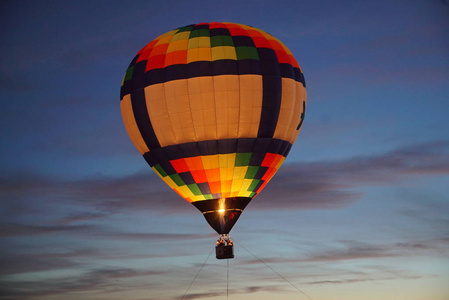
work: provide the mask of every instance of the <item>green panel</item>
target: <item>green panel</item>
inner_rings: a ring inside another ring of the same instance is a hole
[[[211,38],[211,47],[222,46],[234,46],[233,41],[231,36],[214,36],[212,37]]]
[[[202,194],[197,184],[191,184],[186,186],[191,190],[194,195],[199,196],[197,195],[202,195]]]
[[[167,175],[167,174],[164,170],[160,165],[161,164],[158,164],[153,167],[157,170],[157,171],[162,177],[166,177]]]
[[[197,29],[199,30],[195,30],[191,31],[191,33],[189,37],[189,38],[200,37],[204,36],[209,37],[210,35],[210,30],[208,29]]]
[[[179,186],[184,186],[185,184],[184,182],[178,174],[171,174],[173,175],[169,175],[172,180]]]
[[[239,47],[236,47],[237,60],[248,59],[252,59],[259,60],[259,56],[256,48],[254,47],[250,47],[243,46]]]
[[[178,33],[186,31],[190,31],[192,30],[194,26],[193,25],[189,25],[189,26],[182,27],[181,26],[177,32]]]
[[[252,152],[247,152],[249,153],[236,153],[235,166],[249,166],[252,154]]]
[[[256,166],[248,166],[248,169],[246,174],[245,175],[245,179],[254,179],[255,175],[256,175],[260,167]]]
[[[134,69],[134,66],[130,66],[127,70],[125,74],[124,81],[129,80],[133,79],[132,78],[133,73]]]
[[[252,192],[249,197],[252,198],[256,195],[256,192]]]
[[[213,199],[213,198],[212,194],[205,194],[204,196],[206,200],[208,200]]]
[[[261,181],[257,179],[254,179],[250,186],[249,185],[248,191],[253,191],[259,183]]]

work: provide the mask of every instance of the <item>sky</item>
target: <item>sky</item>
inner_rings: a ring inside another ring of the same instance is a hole
[[[432,300],[449,299],[449,78],[449,2],[444,0],[276,1],[257,0],[201,1],[150,0],[146,1],[19,1],[0,2],[0,29],[3,37],[0,46],[1,147],[0,153],[0,299],[109,299],[151,300],[194,299]],[[262,29],[283,41],[302,67],[307,84],[308,110],[301,132],[287,159],[271,182],[248,206],[231,233],[235,243],[233,260],[216,260],[213,254],[216,236],[196,208],[179,197],[154,174],[129,140],[121,119],[119,92],[125,70],[138,50],[160,34],[185,25],[212,21],[241,23]]]

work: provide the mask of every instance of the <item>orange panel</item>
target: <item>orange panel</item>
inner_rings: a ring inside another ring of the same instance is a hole
[[[217,182],[210,182],[208,183],[212,194],[220,194],[221,192],[221,182],[219,181],[215,181]]]
[[[218,181],[220,180],[220,173],[219,168],[214,168],[216,169],[205,169],[205,172],[209,182]]]
[[[185,161],[190,171],[191,170],[202,170],[204,169],[201,158],[202,157],[199,156],[195,157],[185,158]]]
[[[166,66],[178,64],[186,64],[187,62],[187,50],[183,50],[185,51],[179,51],[171,52],[166,54],[165,65]]]

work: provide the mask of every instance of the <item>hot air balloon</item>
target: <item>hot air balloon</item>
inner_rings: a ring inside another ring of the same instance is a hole
[[[302,126],[306,107],[306,93],[304,77],[301,69],[291,52],[282,42],[262,30],[241,24],[213,22],[184,26],[168,32],[154,39],[138,52],[130,64],[123,79],[121,89],[121,111],[125,127],[132,141],[145,160],[161,179],[184,199],[191,203],[202,213],[209,224],[220,236],[216,252],[218,258],[233,258],[233,251],[229,233],[250,201],[261,192],[285,160]]]

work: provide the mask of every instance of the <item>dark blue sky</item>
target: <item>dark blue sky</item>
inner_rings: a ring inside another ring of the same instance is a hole
[[[400,1],[230,1],[3,1],[0,5],[0,27],[3,38],[0,48],[1,146],[0,220],[1,244],[0,298],[10,299],[180,299],[212,248],[215,238],[197,210],[164,185],[146,164],[128,138],[121,119],[119,104],[120,83],[127,66],[138,50],[158,35],[178,27],[194,23],[220,21],[241,23],[263,29],[283,41],[296,57],[305,74],[308,96],[308,110],[302,131],[288,158],[275,177],[245,211],[232,233],[235,240],[261,258],[315,300],[326,299],[446,300],[449,296],[449,217],[449,6],[442,0]],[[236,244],[236,258],[230,262],[230,299],[307,299]],[[188,299],[225,299],[226,263],[211,258],[190,291]]]

